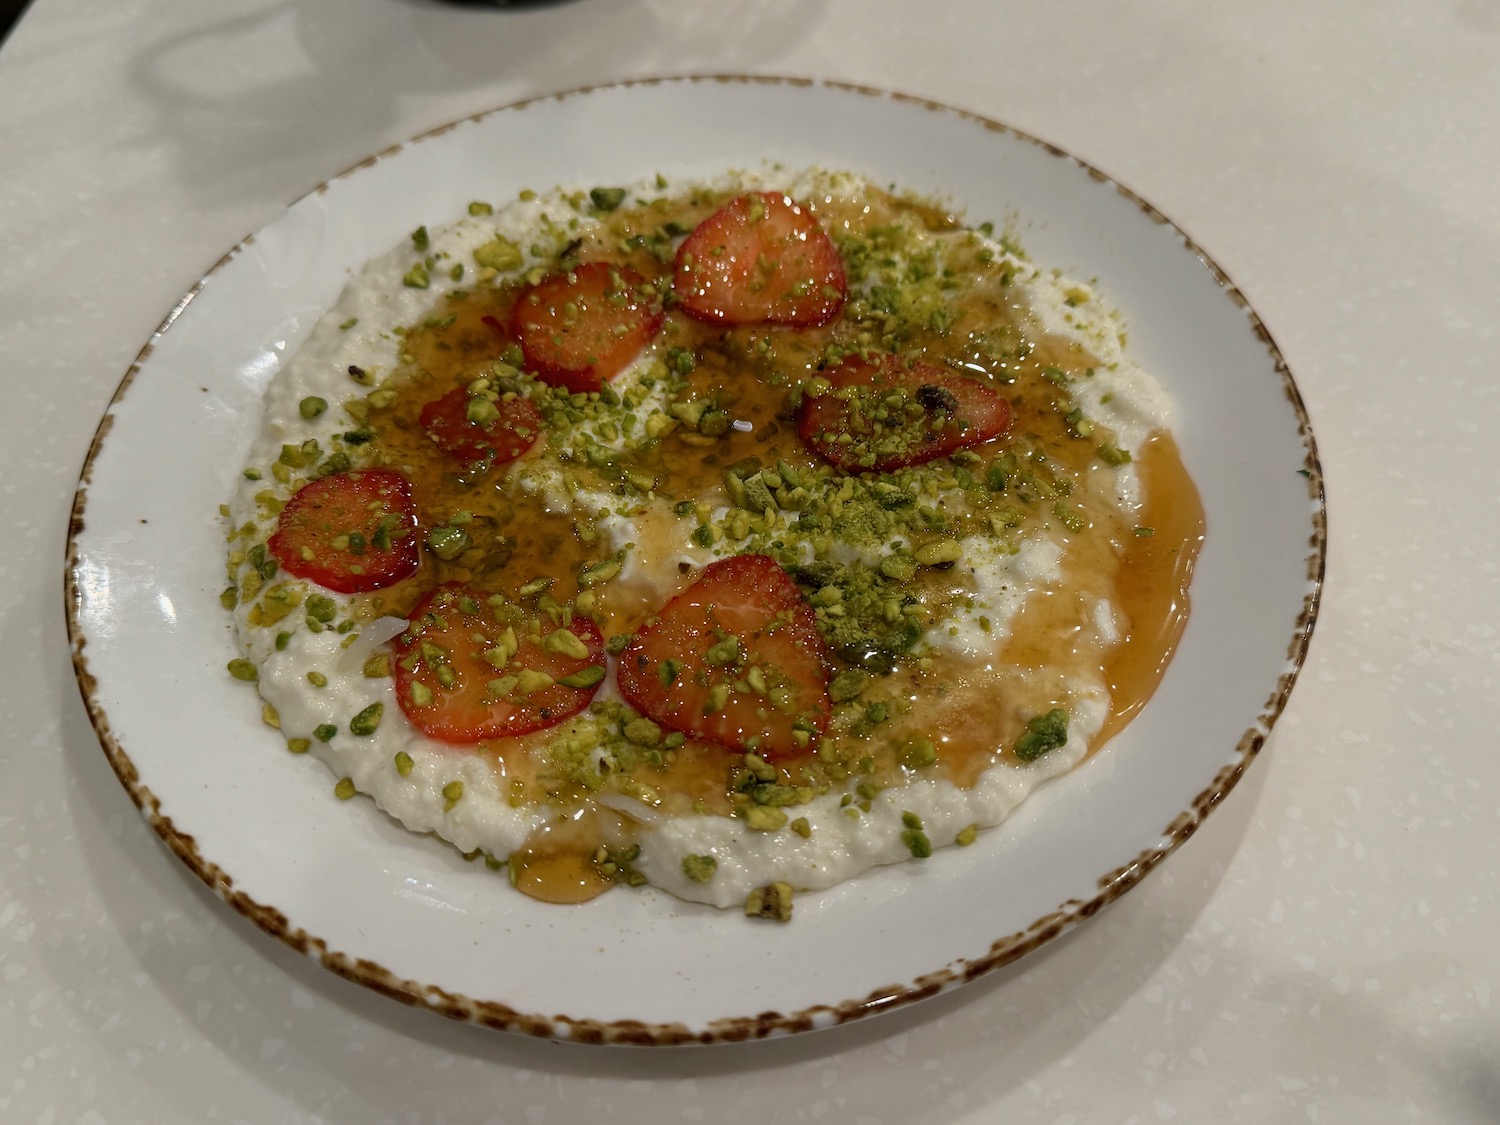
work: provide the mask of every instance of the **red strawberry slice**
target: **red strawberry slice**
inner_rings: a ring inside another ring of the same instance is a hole
[[[727,325],[774,324],[813,328],[836,318],[848,293],[843,263],[831,240],[808,211],[781,193],[768,192],[740,196],[702,222],[679,247],[674,266],[674,289],[683,310],[698,320]]]
[[[511,313],[511,329],[520,344],[527,367],[548,383],[576,393],[599,391],[608,380],[628,366],[657,333],[664,313],[655,290],[631,270],[596,261],[550,276],[522,291]]]
[[[768,759],[792,757],[814,748],[831,714],[824,643],[814,613],[789,575],[768,555],[740,555],[710,564],[694,584],[668,602],[653,621],[639,630],[620,656],[617,672],[619,691],[635,709],[668,729],[737,750],[752,750]]]
[[[528,733],[555,725],[585,709],[597,691],[606,671],[605,639],[592,620],[576,615],[565,627],[505,604],[491,605],[490,594],[459,583],[436,588],[412,611],[409,628],[392,642],[396,657],[394,679],[399,706],[413,725],[433,739],[461,744]]]
[[[989,386],[945,368],[886,355],[872,362],[852,355],[824,374],[832,389],[816,397],[804,397],[799,419],[799,435],[809,448],[829,462],[848,471],[883,471],[918,464],[992,440],[1008,429],[1011,411],[1009,402]]]
[[[482,462],[504,464],[521,456],[535,443],[542,430],[542,416],[538,407],[528,397],[512,395],[493,402],[486,397],[470,395],[466,388],[460,387],[425,405],[419,415],[419,424],[445,455],[467,464]]]
[[[387,468],[334,473],[311,481],[294,494],[279,515],[277,529],[266,545],[286,572],[341,593],[360,593],[384,588],[412,575],[419,567],[419,547],[414,531],[417,523],[410,482],[401,472]]]

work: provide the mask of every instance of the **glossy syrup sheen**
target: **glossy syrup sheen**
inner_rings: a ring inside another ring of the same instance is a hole
[[[779,765],[782,781],[821,788],[848,786],[852,774],[878,786],[897,784],[910,772],[902,757],[912,739],[929,738],[940,750],[934,770],[963,787],[1003,760],[1030,716],[1069,703],[1070,686],[1082,679],[1110,685],[1111,715],[1095,746],[1119,731],[1150,697],[1174,649],[1188,612],[1188,585],[1203,531],[1202,508],[1170,435],[1158,433],[1138,455],[1144,506],[1128,514],[1117,512],[1109,491],[1114,474],[1069,427],[1059,378],[1086,379],[1097,360],[1073,341],[1035,335],[1023,299],[973,242],[951,249],[947,266],[963,283],[944,296],[954,316],[941,330],[920,323],[902,328],[901,352],[961,369],[1007,396],[1014,415],[1008,435],[976,451],[987,460],[1008,449],[1058,488],[1084,523],[1078,532],[1062,531],[1049,516],[1053,493],[1028,507],[1022,531],[1056,535],[1067,543],[1064,583],[1031,592],[1006,637],[997,633],[993,657],[977,664],[938,652],[903,662],[868,688],[861,702],[886,701],[891,717],[875,731],[835,724],[817,754]],[[447,563],[426,552],[418,575],[370,599],[370,611],[405,613],[435,584],[459,580],[514,598],[524,583],[549,575],[559,601],[578,596],[577,571],[611,553],[586,516],[550,510],[543,494],[518,489],[504,467],[470,481],[438,453],[416,419],[423,405],[486,374],[506,343],[493,324],[505,325],[519,286],[478,286],[447,299],[403,335],[403,364],[388,385],[399,392],[391,407],[371,412],[377,459],[410,475],[424,528],[468,511],[473,548]],[[798,388],[818,372],[828,343],[852,345],[858,328],[844,320],[814,329],[714,328],[668,310],[657,354],[681,347],[697,358],[681,397],[710,397],[738,424],[716,441],[679,429],[651,448],[625,457],[627,467],[650,475],[656,496],[672,501],[722,495],[724,467],[753,459],[765,467],[782,460],[800,472],[820,466],[797,437],[793,406]],[[539,832],[511,860],[512,877],[521,891],[546,901],[581,902],[611,885],[594,866],[605,840],[629,836],[629,821],[594,806],[590,794],[552,769],[541,733],[477,747],[509,782],[512,801],[582,811]],[[691,740],[656,764],[638,766],[629,779],[650,785],[665,815],[731,812],[728,776],[739,755]],[[622,210],[570,250],[570,261],[615,261],[650,279],[666,275],[666,264],[626,240],[672,221],[688,229],[722,202],[721,196],[704,194]],[[852,244],[902,217],[925,231],[952,230],[956,223],[939,209],[877,194],[864,204],[838,198],[812,201],[824,227]],[[675,571],[663,574],[653,595],[605,584],[593,609],[606,635],[630,633],[694,576]],[[640,553],[670,554],[696,523],[671,514],[670,505],[637,515]],[[921,571],[912,589],[939,610],[969,596],[964,572]],[[613,493],[622,509],[638,506],[639,495],[575,462],[565,467],[585,488]],[[1113,647],[1098,641],[1092,618],[1100,600],[1114,603],[1123,640]],[[949,533],[964,536],[986,518],[984,511],[956,511]],[[549,456],[546,435],[523,461]]]

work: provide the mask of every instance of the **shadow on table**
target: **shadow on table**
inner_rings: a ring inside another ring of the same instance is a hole
[[[180,30],[167,29],[135,59],[131,79],[161,120],[148,134],[175,147],[176,175],[190,195],[205,207],[243,199],[293,199],[369,156],[372,149],[409,139],[391,132],[399,109],[417,101],[449,100],[455,109],[434,109],[430,128],[458,117],[537,92],[559,91],[626,77],[680,74],[724,58],[722,16],[668,0],[530,4],[508,7],[427,0],[324,0],[317,4],[281,3]],[[822,14],[825,3],[817,1],[793,5],[757,5],[735,18],[736,49],[772,66]],[[321,108],[337,100],[339,129],[320,123]],[[498,90],[483,106],[464,99],[466,90]]]
[[[0,45],[2,45],[9,34],[29,5],[30,0],[0,0]]]

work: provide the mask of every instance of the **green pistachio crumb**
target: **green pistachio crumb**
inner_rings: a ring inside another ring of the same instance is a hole
[[[357,789],[352,779],[346,776],[340,779],[334,788],[334,795],[341,800],[348,800],[356,795]]]
[[[1085,530],[1087,526],[1087,522],[1084,516],[1074,508],[1062,501],[1057,501],[1053,507],[1053,515],[1068,531],[1076,533]]]
[[[791,821],[789,827],[795,833],[805,839],[810,838],[812,834],[812,828],[808,819],[804,816]]]
[[[462,780],[455,779],[446,783],[441,791],[445,801],[445,811],[450,811],[462,799],[464,792],[464,784]]]
[[[902,842],[907,846],[913,858],[922,859],[930,857],[932,853],[932,845],[926,834],[919,829],[911,828],[901,833]]]
[[[926,567],[940,567],[957,562],[964,555],[961,543],[954,539],[942,539],[922,544],[913,551],[914,560],[918,565]]]
[[[326,687],[328,682],[326,675],[317,671],[309,671],[306,675],[307,681],[313,686],[319,688]]]
[[[349,722],[349,733],[359,736],[368,736],[373,734],[379,726],[383,715],[383,703],[377,701],[358,712]]]
[[[748,917],[769,919],[781,922],[790,922],[793,910],[793,890],[789,884],[778,881],[752,891],[747,897],[745,905],[745,912]]]
[[[959,832],[955,838],[955,843],[961,846],[967,847],[973,843],[977,839],[978,831],[977,825],[971,824]]]
[[[496,405],[488,399],[483,397],[471,397],[465,405],[465,414],[468,421],[480,426],[487,426],[499,420],[500,412]]]
[[[870,680],[868,673],[856,668],[850,668],[839,673],[829,684],[829,696],[834,703],[841,703],[857,698],[866,688]]]
[[[592,665],[579,671],[557,679],[557,683],[563,686],[581,690],[593,687],[602,681],[605,675],[605,669],[599,665]]]
[[[396,770],[400,776],[405,777],[410,776],[415,762],[405,750],[397,752],[394,758],[394,763]]]
[[[1067,740],[1068,713],[1060,708],[1055,708],[1043,714],[1035,716],[1028,721],[1024,732],[1015,744],[1014,753],[1022,762],[1031,762],[1048,752],[1065,744]]]
[[[718,683],[709,688],[703,710],[704,715],[712,715],[720,713],[727,704],[729,692],[729,685],[724,683]]]
[[[430,285],[430,276],[425,263],[419,262],[411,267],[403,277],[403,285],[410,288],[427,289]]]
[[[919,737],[908,741],[902,749],[902,763],[909,768],[917,769],[930,766],[936,762],[937,758],[936,746],[929,738]]]
[[[299,404],[299,413],[305,419],[310,420],[316,418],[326,412],[328,405],[326,400],[318,396],[309,396],[302,399]]]
[[[625,189],[620,187],[595,187],[589,192],[591,201],[596,209],[605,212],[611,212],[617,209],[624,201],[626,194]]]
[[[579,573],[578,580],[580,587],[588,589],[608,581],[618,575],[623,567],[619,559],[608,559],[601,562],[595,563],[586,567]]]
[[[362,667],[362,674],[368,678],[382,678],[387,677],[391,674],[389,654],[381,653],[370,656]]]
[[[544,638],[542,644],[544,650],[551,653],[564,655],[574,659],[587,659],[590,654],[588,647],[582,639],[568,628],[558,628]]]
[[[906,582],[913,578],[917,569],[917,562],[912,556],[901,552],[897,552],[882,558],[878,566],[880,574],[897,582]]]
[[[468,534],[462,527],[443,526],[430,529],[426,541],[427,547],[433,554],[445,561],[451,561],[457,558],[472,545]]]
[[[546,673],[531,669],[523,669],[516,678],[517,682],[514,690],[521,695],[529,695],[553,685],[555,681]]]
[[[626,723],[622,732],[627,740],[633,744],[646,747],[653,747],[661,743],[663,736],[662,728],[648,717],[640,716]]]
[[[517,269],[525,262],[521,249],[516,244],[498,234],[493,240],[477,248],[473,253],[474,260],[481,266],[501,273]]]
[[[522,585],[517,592],[517,597],[524,599],[542,593],[551,587],[553,580],[549,578],[536,578]]]
[[[287,747],[290,752],[294,754],[302,754],[308,752],[311,744],[309,739],[305,738],[289,738],[287,741]]]
[[[325,743],[329,742],[337,733],[337,726],[330,723],[325,723],[316,727],[313,732],[313,737],[319,741]]]
[[[746,753],[743,760],[745,768],[760,782],[775,782],[778,776],[777,768],[756,753]]]
[[[743,810],[742,817],[747,827],[756,831],[777,831],[788,824],[788,816],[782,809],[759,805],[752,805]]]
[[[243,658],[237,658],[228,662],[227,668],[231,676],[236,679],[247,682],[254,682],[258,680],[258,670],[252,662]]]
[[[717,865],[717,860],[713,855],[684,855],[681,866],[683,873],[689,880],[699,883],[707,883],[715,876]]]

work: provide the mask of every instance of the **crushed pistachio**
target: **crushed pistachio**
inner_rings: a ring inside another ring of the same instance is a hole
[[[626,194],[626,189],[619,187],[596,187],[590,190],[590,198],[595,208],[602,212],[611,212],[617,209],[624,201]]]
[[[1035,716],[1027,722],[1025,730],[1014,746],[1015,756],[1023,762],[1032,762],[1049,751],[1065,744],[1067,740],[1068,714],[1064,709],[1055,708],[1043,714]]]
[[[472,543],[468,533],[461,527],[441,526],[430,529],[426,539],[426,545],[433,554],[446,561],[452,561],[468,550]]]
[[[793,906],[793,889],[788,883],[778,881],[751,891],[746,900],[745,907],[746,916],[754,918],[764,918],[782,922],[789,922],[792,916]]]
[[[383,703],[378,701],[369,705],[356,714],[350,721],[348,727],[350,733],[359,736],[371,736],[379,726],[383,715]]]
[[[902,763],[909,768],[918,769],[933,765],[937,759],[936,747],[931,739],[924,737],[917,737],[908,740],[902,748],[901,757]]]
[[[237,658],[228,662],[227,669],[232,677],[241,681],[254,682],[258,680],[258,670],[252,662],[243,658]]]
[[[683,857],[681,865],[683,873],[689,880],[699,883],[706,883],[712,880],[716,872],[717,866],[717,859],[711,855],[688,855]]]
[[[517,269],[524,263],[524,258],[520,249],[515,243],[497,234],[493,240],[477,248],[472,254],[478,265],[503,273]]]
[[[752,805],[743,810],[741,815],[747,827],[756,831],[776,831],[787,825],[789,818],[782,809],[760,805]]]
[[[901,833],[901,839],[914,859],[928,859],[932,853],[932,846],[930,840],[924,832],[917,828],[909,828]]]
[[[597,665],[592,665],[577,672],[558,678],[555,682],[563,686],[580,690],[590,688],[601,682],[606,674],[604,667]]]
[[[564,655],[574,659],[587,659],[591,652],[584,641],[569,628],[558,628],[544,638],[542,644],[544,650],[551,653]]]

